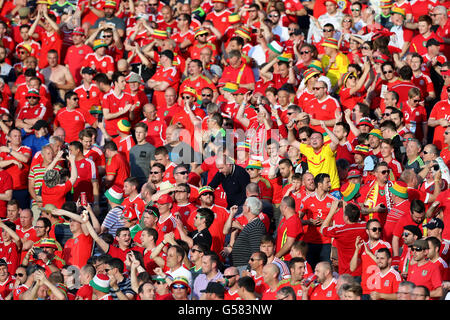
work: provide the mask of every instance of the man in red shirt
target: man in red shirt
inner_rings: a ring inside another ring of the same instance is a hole
[[[358,237],[367,241],[368,236],[366,232],[366,223],[361,221],[360,220],[360,211],[359,207],[352,203],[347,203],[344,209],[344,225],[339,225],[329,226],[331,223],[335,214],[338,210],[339,205],[343,202],[339,200],[332,203],[330,211],[320,228],[321,234],[330,238],[334,238],[334,246],[337,248],[339,265],[339,274],[349,273],[354,276],[360,276],[362,271],[357,269],[352,271],[350,268],[350,264],[353,254],[355,241]]]
[[[93,52],[86,54],[82,63],[82,67],[90,67],[95,70],[99,73],[104,73],[111,79],[115,69],[114,61],[112,57],[106,54],[108,44],[106,43],[104,39],[95,39],[93,45]]]
[[[121,73],[115,72],[112,77],[112,81],[114,89],[104,95],[102,102],[102,108],[104,119],[106,132],[114,139],[117,135],[117,123],[123,119],[129,121],[134,119],[134,109],[135,109],[137,100],[128,93],[124,92],[126,85],[125,77]]]
[[[117,145],[112,141],[106,141],[104,148],[105,152],[105,156],[107,160],[106,164],[106,168],[105,187],[109,188],[109,187],[113,185],[117,185],[123,188],[124,182],[129,176],[130,172],[129,163],[118,151]]]
[[[95,82],[93,82],[93,78],[95,74],[95,70],[90,67],[83,67],[79,73],[81,73],[80,78],[82,78],[82,83],[73,90],[78,95],[79,99],[79,104],[80,108],[88,112],[96,111],[100,110],[100,107],[102,104],[101,100],[104,94],[101,91]]]
[[[11,175],[6,171],[1,168],[0,169],[0,199],[1,197],[0,204],[0,219],[6,218],[6,205],[8,201],[12,199],[13,189],[13,181]]]
[[[438,42],[442,42],[442,39],[435,34],[431,29],[433,23],[432,18],[428,15],[423,15],[418,18],[418,24],[417,22],[418,30],[419,34],[413,37],[411,41],[411,47],[412,51],[417,53],[422,56],[425,56],[427,53],[427,47],[426,45],[428,40],[432,39],[436,39]]]
[[[278,267],[275,264],[271,263],[267,263],[263,268],[263,272],[262,272],[265,285],[265,289],[262,293],[262,297],[261,300],[276,300],[276,294],[278,289],[278,285],[279,281],[278,278],[280,271]]]
[[[231,11],[227,8],[228,0],[214,0],[212,1],[213,5],[213,11],[207,14],[206,19],[206,20],[211,21],[214,26],[218,29],[221,35],[224,35],[227,28],[229,27],[230,23],[228,18],[231,13]]]
[[[15,123],[17,128],[23,129],[27,132],[31,132],[33,125],[39,120],[47,120],[49,117],[49,111],[45,105],[39,100],[41,100],[39,91],[35,89],[30,89],[26,95],[27,102],[22,106],[21,106],[17,114]]]
[[[288,196],[283,198],[280,204],[280,209],[282,217],[277,228],[276,251],[275,257],[282,259],[290,260],[290,255],[289,253],[293,243],[301,239],[303,235],[303,230],[302,223],[298,215],[295,210],[295,201],[292,197]]]
[[[145,118],[141,122],[146,124],[148,128],[147,132],[146,141],[151,144],[157,148],[163,146],[165,143],[166,137],[166,133],[167,125],[163,118],[157,117],[157,109],[152,103],[148,103],[143,106],[143,114]],[[162,110],[162,108],[158,110]]]
[[[308,296],[309,300],[339,300],[336,288],[337,284],[337,280],[333,276],[332,270],[330,262],[322,261],[317,264],[315,268],[315,274],[317,278],[317,283],[313,282],[310,285],[308,291]]]
[[[236,83],[240,88],[244,88],[250,90],[254,90],[255,86],[255,81],[253,72],[251,68],[247,63],[243,61],[241,52],[238,50],[232,50],[228,53],[229,61],[229,65],[223,69],[222,77],[219,79],[219,83]]]
[[[160,53],[160,60],[161,66],[157,70],[155,74],[147,82],[149,88],[154,90],[153,93],[152,103],[158,108],[164,107],[165,103],[165,96],[164,98],[165,91],[169,86],[175,89],[175,91],[179,91],[178,90],[180,79],[180,73],[178,69],[173,65],[174,54],[171,50],[165,50]]]
[[[372,259],[375,258],[378,269],[374,274],[373,279],[374,287],[372,291],[371,289],[370,296],[371,300],[397,300],[397,292],[399,288],[399,284],[402,282],[402,278],[400,274],[391,266],[392,261],[390,249],[386,248],[381,248],[375,252],[375,256],[372,254]]]
[[[22,145],[21,131],[17,129],[11,129],[8,135],[9,146],[0,146],[0,168],[3,168],[11,176],[13,183],[13,193],[12,197],[18,201],[21,208],[29,208],[28,178],[29,165],[32,153],[30,148]]]
[[[90,113],[83,109],[79,108],[79,99],[78,94],[72,91],[66,92],[65,99],[66,107],[59,110],[56,115],[54,123],[55,128],[59,127],[63,128],[66,134],[65,138],[65,142],[69,143],[74,141],[78,141],[78,137],[80,132],[84,129],[87,123],[95,128],[97,127],[97,120]]]
[[[61,179],[60,173],[56,170],[52,169],[47,171],[44,175],[44,180],[41,193],[42,199],[42,208],[47,204],[54,204],[57,208],[61,208],[65,201],[66,194],[71,191],[77,179],[78,174],[75,162],[75,155],[69,154],[68,158],[70,166],[70,176],[68,180],[64,182]]]
[[[80,197],[80,193],[85,192],[86,194],[87,202],[92,203],[97,207],[99,203],[99,184],[97,176],[97,171],[95,163],[90,159],[84,157],[83,152],[83,145],[78,141],[72,141],[69,146],[70,153],[75,156],[75,162],[77,169],[78,177],[76,182],[73,188],[73,198],[76,202]]]
[[[445,44],[444,45],[443,52],[446,57],[450,57],[450,44],[447,42],[450,37],[450,20],[448,17],[447,9],[444,5],[439,5],[434,7],[431,11],[430,15],[433,21],[433,25],[439,25],[436,31],[436,35],[441,38]]]
[[[85,58],[88,54],[93,52],[92,48],[84,43],[85,42],[86,34],[84,29],[80,27],[76,27],[72,32],[72,37],[73,45],[68,48],[65,58],[64,63],[69,69],[77,85],[79,85],[82,79],[80,71],[81,71],[83,62]]]
[[[413,282],[416,286],[423,285],[427,287],[430,291],[430,297],[435,300],[440,299],[443,294],[442,281],[441,272],[440,274],[439,266],[427,259],[429,248],[428,241],[424,239],[420,239],[415,241],[411,249],[413,253],[413,258],[415,263],[409,266],[407,281]]]
[[[428,120],[428,124],[430,127],[434,127],[433,143],[440,151],[445,146],[444,139],[444,134],[446,127],[450,126],[450,87],[447,87],[447,92],[449,92],[448,99],[446,100],[442,100],[436,103],[433,108],[429,116]]]

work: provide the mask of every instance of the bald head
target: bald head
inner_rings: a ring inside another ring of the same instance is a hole
[[[129,65],[129,64],[126,59],[120,59],[119,61],[118,59],[117,66],[117,70],[120,72],[124,72],[128,71],[130,66]]]
[[[278,282],[279,269],[276,265],[272,263],[268,263],[263,267],[263,271],[262,272],[264,280],[267,284],[274,283],[275,281]]]

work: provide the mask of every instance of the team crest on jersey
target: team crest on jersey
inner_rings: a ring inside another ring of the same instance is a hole
[[[79,120],[79,116],[76,116],[75,119],[77,122]]]
[[[328,291],[326,295],[326,297],[331,297],[332,295],[332,291]]]
[[[50,40],[53,42],[55,41],[55,37],[53,35]]]
[[[170,111],[165,110],[167,111],[164,111],[164,116],[167,116],[169,112]]]
[[[389,282],[391,281],[387,280],[386,280],[384,284],[385,287],[388,287],[389,286]]]
[[[166,232],[167,227],[165,225],[162,229],[163,232]]]
[[[107,64],[106,61],[103,61],[102,64],[103,67],[106,67]]]
[[[226,18],[224,16],[222,19],[222,22],[226,23],[224,22],[226,22]]]
[[[422,272],[422,276],[425,277],[427,275],[428,271],[429,270],[423,270]]]
[[[80,166],[80,168],[84,168],[84,164],[83,162]]]
[[[331,203],[327,203],[327,208],[331,208]]]
[[[156,131],[160,130],[159,129],[159,126],[155,126],[154,129]]]
[[[78,52],[79,54],[83,54],[83,50],[79,50]]]
[[[424,85],[424,81],[422,78],[419,82],[420,85]]]

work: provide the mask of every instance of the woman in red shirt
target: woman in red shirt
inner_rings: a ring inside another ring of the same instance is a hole
[[[352,110],[355,105],[363,102],[367,92],[367,88],[370,84],[370,81],[366,87],[363,85],[367,82],[369,73],[371,69],[371,64],[367,59],[364,65],[363,73],[359,79],[358,79],[356,74],[348,72],[342,77],[342,87],[339,93],[340,99],[340,103],[343,107],[344,111],[348,109]]]

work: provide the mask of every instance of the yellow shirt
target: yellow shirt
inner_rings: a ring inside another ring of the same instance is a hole
[[[330,80],[333,87],[334,86],[342,76],[344,74],[348,71],[349,60],[346,55],[341,52],[340,51],[336,57],[335,61],[328,70],[328,71],[326,75]],[[329,64],[330,56],[326,55],[324,55],[321,60],[324,70]]]
[[[332,151],[329,144],[324,144],[321,150],[317,154],[311,146],[302,143],[300,146],[300,151],[307,159],[308,167],[308,171],[315,176],[320,173],[327,173],[330,177],[331,186],[331,190],[339,190],[340,185],[336,163],[335,152]]]

